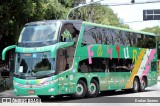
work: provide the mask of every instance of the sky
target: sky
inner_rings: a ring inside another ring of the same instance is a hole
[[[158,3],[154,3],[140,4],[126,5],[114,6],[110,6],[110,8],[112,8],[115,14],[117,14],[119,19],[123,20],[122,22],[129,25],[130,28],[134,30],[141,30],[147,27],[160,26],[160,20],[155,20],[143,21],[143,10],[156,9],[160,9],[160,0],[135,0],[135,3],[144,2],[159,1]],[[129,3],[132,1],[130,0],[103,0],[102,4],[122,4]],[[86,0],[88,4],[91,0]],[[98,0],[93,0],[96,1],[100,1]],[[138,21],[139,22],[134,22],[134,21]]]

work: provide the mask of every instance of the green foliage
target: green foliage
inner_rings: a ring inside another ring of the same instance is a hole
[[[0,34],[0,43],[1,47],[0,50],[1,50],[5,47],[12,44],[16,44],[14,43],[17,42],[20,32],[25,23],[27,23],[33,21],[46,20],[46,19],[50,20],[57,19],[63,19],[68,11],[65,7],[58,2],[58,0],[3,0],[3,1],[0,6],[0,21],[1,25]]]
[[[74,0],[3,0],[0,5],[0,21],[1,25],[0,32],[0,42],[1,48],[0,46],[0,51],[5,47],[9,45],[15,44],[17,41],[21,30],[24,25],[25,24],[32,21],[48,20],[61,19],[66,19],[66,16],[69,10],[69,9],[73,8],[74,2]],[[93,19],[96,24],[97,23],[111,25],[116,26],[129,28],[125,25],[119,23],[119,20],[116,14],[114,14],[112,9],[106,6],[102,6],[99,5],[95,6],[94,5],[93,12],[94,10]],[[81,17],[80,19],[87,21],[89,21],[89,13],[91,9],[90,7],[81,7],[83,8],[79,9],[81,13]],[[81,0],[79,0],[80,3]]]
[[[155,27],[147,28],[143,29],[142,31],[153,33],[157,34],[157,39],[159,47],[160,45],[160,27],[158,26],[153,26]]]
[[[62,4],[57,1],[59,0],[48,0],[48,3],[45,4],[46,11],[44,12],[46,12],[45,17],[45,19],[49,20],[53,19],[51,20],[56,19],[64,19],[66,16],[67,11],[68,13],[68,9],[65,8]]]
[[[122,24],[118,21],[121,20],[116,16],[118,15],[114,14],[113,10],[110,8],[106,6],[96,5],[95,5],[91,8],[93,8],[93,14],[92,18],[93,22],[106,25],[116,26],[118,27],[129,28],[129,26],[127,25]],[[85,7],[81,7],[78,11],[80,12],[79,14],[75,14],[78,16],[80,14],[81,15],[80,18],[78,17],[79,19],[86,21],[91,21],[89,17],[90,17],[91,7],[89,6]],[[74,13],[71,13],[72,16]],[[76,13],[76,10],[75,11]]]
[[[147,28],[143,29],[142,31],[153,33],[160,35],[160,27],[158,26],[153,26],[155,27]]]
[[[66,8],[70,7],[68,8],[72,8],[74,4],[74,0],[58,0],[58,2],[65,6]]]
[[[153,33],[157,34],[157,38],[158,50],[157,49],[158,53],[158,57],[160,60],[160,51],[159,53],[160,49],[160,27],[158,26],[153,26],[155,27],[147,28],[143,29],[142,31]]]

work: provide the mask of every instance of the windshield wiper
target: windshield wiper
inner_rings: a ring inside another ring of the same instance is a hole
[[[14,73],[14,77],[20,78],[24,79],[25,77],[23,73]]]
[[[55,72],[53,72],[46,75],[50,77],[55,74]]]

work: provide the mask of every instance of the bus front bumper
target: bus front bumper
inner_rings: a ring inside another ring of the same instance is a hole
[[[53,96],[58,94],[58,87],[57,86],[53,84],[54,85],[50,85],[42,87],[36,87],[38,88],[34,87],[30,86],[31,87],[23,87],[15,85],[14,86],[14,94],[18,96],[22,96],[35,95],[53,95]]]

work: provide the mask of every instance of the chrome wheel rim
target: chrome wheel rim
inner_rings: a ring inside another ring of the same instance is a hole
[[[134,90],[138,90],[138,82],[136,81],[134,81]]]
[[[96,91],[96,85],[93,83],[90,84],[89,92],[90,94],[94,94]]]
[[[77,84],[76,89],[77,96],[78,95],[82,95],[84,90],[83,86],[81,84]]]
[[[145,85],[146,87],[145,82],[143,79],[141,83],[141,88],[144,89],[145,89]]]

